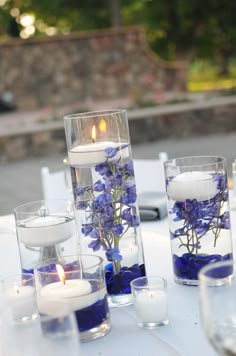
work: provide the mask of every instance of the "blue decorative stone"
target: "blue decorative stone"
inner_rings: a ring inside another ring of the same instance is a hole
[[[173,255],[173,260],[174,272],[177,277],[182,279],[191,280],[198,280],[198,274],[201,268],[211,263],[223,261],[233,260],[233,256],[232,253],[227,254],[222,256],[218,254],[208,255],[199,255],[188,253],[186,253],[181,256]],[[226,277],[232,273],[232,267],[224,267],[218,271],[219,278]]]
[[[136,278],[145,276],[146,275],[145,271],[145,267],[144,264],[140,265],[136,264],[131,267],[122,267],[119,272],[120,273],[114,274],[113,269],[112,263],[109,264],[105,266],[105,276],[108,294],[110,295],[129,294],[131,293],[131,289],[130,284],[131,281]]]
[[[79,328],[80,332],[82,332],[90,330],[100,325],[105,321],[106,321],[109,315],[109,312],[107,299],[105,296],[105,298],[98,301],[92,305],[77,311],[75,311],[75,314]]]

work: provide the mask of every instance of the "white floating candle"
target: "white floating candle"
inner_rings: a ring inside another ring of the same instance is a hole
[[[10,307],[12,316],[14,320],[17,320],[25,318],[30,317],[37,311],[36,300],[36,296],[35,289],[31,286],[26,285],[26,286],[22,285],[18,286],[19,285],[13,285],[15,286],[10,286],[6,289],[4,294],[6,305]]]
[[[66,280],[65,284],[64,282],[55,282],[47,285],[42,288],[40,292],[38,303],[40,312],[50,314],[51,306],[50,300],[54,299],[68,301],[72,310],[74,311],[82,309],[91,305],[95,303],[106,295],[106,289],[104,288],[96,292],[92,292],[92,288],[90,283],[85,280],[76,279]]]
[[[20,223],[17,227],[18,239],[24,244],[29,247],[39,247],[52,246],[63,242],[70,238],[74,234],[75,228],[75,219],[69,219],[65,217],[53,216],[47,215],[49,216],[40,216]]]
[[[121,157],[122,158],[128,157],[129,153],[128,151],[128,147],[127,143],[121,143],[110,141],[106,141],[102,142],[96,142],[89,144],[81,145],[77,146],[72,149],[68,151],[69,162],[71,166],[92,166],[101,163],[105,162],[107,159],[107,154],[105,151],[106,148],[110,147],[115,149],[121,146],[124,146],[124,148],[119,149],[114,157],[110,158],[109,157],[109,161],[113,161],[117,160]]]
[[[218,193],[217,186],[217,181],[212,179],[214,178],[210,174],[203,172],[195,171],[190,172],[185,172],[178,175],[170,181],[168,183],[167,190],[167,194],[169,198],[175,201],[184,201],[187,199],[195,199],[199,201],[207,200],[212,198]]]
[[[167,301],[166,292],[162,290],[143,290],[136,294],[135,305],[136,310],[138,318],[144,323],[151,323],[160,324],[167,319]]]

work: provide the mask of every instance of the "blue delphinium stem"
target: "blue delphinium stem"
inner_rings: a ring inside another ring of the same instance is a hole
[[[214,236],[213,246],[216,247],[217,240],[220,235],[221,229],[230,229],[229,212],[225,211],[222,215],[222,209],[228,198],[228,194],[225,176],[218,175],[213,178],[217,183],[218,193],[212,198],[205,201],[198,201],[195,199],[187,199],[184,201],[176,201],[169,212],[175,215],[173,221],[177,222],[183,220],[183,224],[182,227],[170,233],[172,238],[178,238],[180,242],[179,248],[182,247],[186,247],[188,253],[193,253],[198,254],[199,249],[201,249],[201,238],[211,231]],[[187,240],[185,244],[183,240],[185,236]]]
[[[121,240],[131,227],[134,229],[139,225],[139,220],[136,211],[135,205],[137,196],[134,180],[134,175],[133,162],[129,161],[124,164],[121,161],[121,157],[117,153],[128,146],[127,145],[116,148],[108,147],[105,151],[107,155],[106,161],[96,165],[95,168],[96,173],[102,177],[92,185],[84,188],[77,187],[76,192],[78,197],[77,208],[86,210],[88,216],[87,220],[92,222],[82,225],[82,233],[91,238],[91,242],[89,243],[89,247],[96,251],[101,248],[105,251],[107,259],[113,263],[114,273],[118,273],[121,267],[122,253],[119,248]],[[86,194],[90,200],[85,200]],[[116,154],[118,157],[116,160]]]

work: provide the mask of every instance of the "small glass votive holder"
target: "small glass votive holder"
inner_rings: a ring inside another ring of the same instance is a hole
[[[71,308],[75,315],[78,325],[80,333],[80,340],[84,342],[104,336],[110,329],[110,314],[108,306],[107,293],[104,278],[103,260],[99,256],[91,255],[82,255],[78,256],[63,256],[62,260],[54,259],[45,261],[34,268],[35,273],[38,301],[39,313],[49,315],[52,311],[53,305],[48,303],[53,299],[63,301],[69,303]]]
[[[20,323],[28,321],[37,318],[38,314],[37,309],[37,303],[34,274],[28,273],[23,273],[4,278],[2,281],[3,301],[4,309],[7,310],[8,321],[11,323]]]
[[[157,276],[147,276],[134,279],[131,283],[131,287],[133,295],[134,301],[134,305],[136,312],[138,320],[138,326],[151,329],[160,326],[167,325],[169,321],[168,318],[167,288],[167,283],[165,279],[161,277]]]

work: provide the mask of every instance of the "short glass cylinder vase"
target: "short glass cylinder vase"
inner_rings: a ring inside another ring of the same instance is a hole
[[[233,259],[232,246],[227,178],[225,163],[225,159],[220,157],[202,156],[193,156],[173,159],[165,162],[166,189],[168,200],[168,213],[171,244],[175,281],[181,284],[198,285],[198,273],[202,267],[211,263]]]
[[[33,273],[34,266],[50,258],[59,259],[64,255],[69,255],[78,253],[79,245],[77,232],[78,232],[76,223],[75,214],[74,202],[61,199],[36,201],[22,205],[14,209],[19,252],[22,271],[26,273]]]
[[[109,305],[113,307],[130,304],[133,300],[131,291],[130,282],[134,279],[145,275],[145,270],[142,245],[139,225],[140,225],[139,213],[137,205],[137,197],[127,115],[125,110],[112,110],[71,115],[64,117],[69,162],[71,170],[73,192],[78,216],[81,253],[89,253],[93,251],[104,259],[104,265],[107,289],[109,297]]]
[[[107,293],[105,283],[104,272],[102,260],[99,256],[91,255],[81,255],[79,256],[63,256],[61,260],[56,259],[52,259],[36,266],[34,270],[35,274],[36,284],[38,299],[38,306],[40,314],[49,315],[54,312],[52,300],[58,300],[63,301],[69,304],[71,309],[75,314],[80,334],[80,341],[89,341],[104,336],[110,329],[110,314],[108,306]]]

